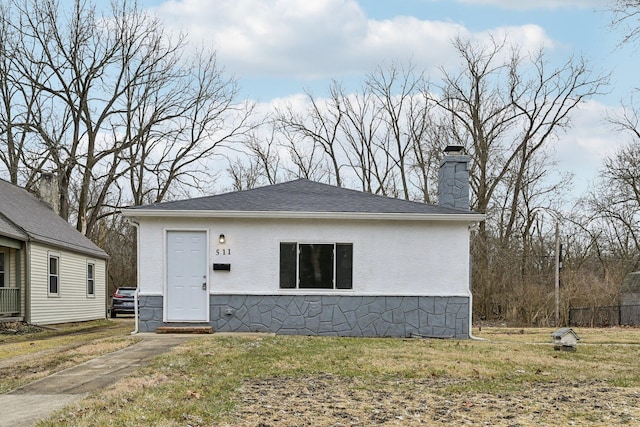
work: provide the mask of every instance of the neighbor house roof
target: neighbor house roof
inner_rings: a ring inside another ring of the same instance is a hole
[[[107,254],[95,244],[58,215],[44,202],[24,189],[0,179],[0,235],[23,241],[33,241],[106,259]]]
[[[0,212],[0,235],[8,237],[14,239],[24,241],[28,239],[28,235],[10,221]]]
[[[484,215],[467,210],[455,209],[387,197],[315,182],[305,179],[298,180],[242,191],[232,192],[211,196],[132,207],[122,211],[125,215],[134,217],[153,216],[266,217],[294,217],[337,218],[350,217],[363,218],[444,219],[448,220],[477,221],[484,219]]]
[[[626,275],[622,283],[621,290],[623,293],[627,293],[640,292],[640,272],[631,272]]]

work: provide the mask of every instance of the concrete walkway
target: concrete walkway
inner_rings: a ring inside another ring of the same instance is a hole
[[[173,347],[189,339],[194,338],[194,335],[184,335],[168,334],[164,335],[148,334],[138,334],[143,338],[140,342],[115,352],[107,354],[33,382],[5,394],[0,395],[0,406],[2,410],[0,417],[0,426],[22,427],[33,426],[37,421],[48,418],[54,411],[62,408],[71,403],[82,399],[91,393],[99,391],[131,373],[138,368],[148,364],[155,356],[167,352]]]

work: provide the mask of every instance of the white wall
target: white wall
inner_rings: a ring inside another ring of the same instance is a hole
[[[49,324],[91,320],[105,318],[106,312],[106,301],[105,297],[106,289],[106,262],[103,260],[38,244],[31,244],[31,251],[28,271],[30,276],[30,287],[29,294],[31,307],[29,321],[38,324]],[[59,293],[56,297],[48,295],[48,255],[51,251],[59,255]],[[95,266],[95,296],[87,295],[87,262],[93,262]]]
[[[209,234],[209,289],[212,294],[298,294],[407,295],[469,296],[469,240],[467,224],[463,222],[411,221],[364,221],[296,219],[268,220],[246,219],[181,219],[140,218],[139,259],[139,290],[141,295],[162,295],[165,283],[166,249],[166,230],[207,230]],[[336,243],[353,243],[353,290],[280,290],[279,285],[279,242]],[[212,271],[212,263],[231,263],[231,272]],[[230,255],[216,255],[216,249],[230,250]],[[225,234],[226,244],[218,244],[218,234]]]

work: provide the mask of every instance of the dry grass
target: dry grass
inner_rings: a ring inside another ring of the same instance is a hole
[[[128,335],[133,327],[133,320],[112,322],[106,321],[99,321],[64,324],[41,330],[15,335],[0,335],[0,393],[4,393],[25,384],[104,354],[115,351],[130,345],[138,340]]]
[[[441,378],[366,382],[359,378],[353,379],[322,375],[303,378],[274,378],[257,381],[247,381],[239,391],[241,403],[236,411],[222,424],[238,426],[278,426],[282,425],[311,426],[349,425],[353,426],[384,425],[491,425],[526,426],[549,425],[589,425],[637,424],[640,419],[640,394],[636,391],[594,384],[569,384],[549,383],[531,384],[509,393],[492,393],[480,392],[452,393],[446,389],[456,382]]]
[[[279,426],[392,425],[496,425],[513,426],[564,425],[640,425],[640,329],[577,329],[582,339],[577,352],[553,351],[549,329],[514,329],[484,328],[474,334],[489,341],[464,340],[364,339],[282,336],[270,337],[223,337],[215,335],[195,338],[157,359],[155,363],[95,396],[73,405],[40,425],[107,426]]]

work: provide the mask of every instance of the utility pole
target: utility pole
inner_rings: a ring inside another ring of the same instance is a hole
[[[555,235],[555,327],[560,327],[560,292],[559,288],[560,282],[560,249],[559,226],[559,221],[556,220]]]

